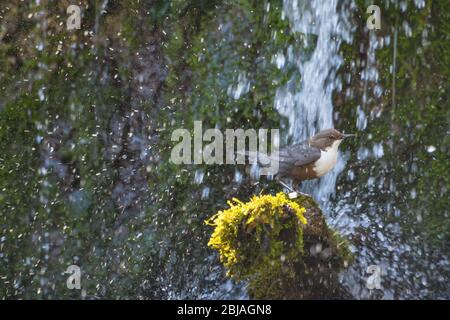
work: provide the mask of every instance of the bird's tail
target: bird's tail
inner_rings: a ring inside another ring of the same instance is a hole
[[[269,165],[273,159],[272,158],[272,157],[267,154],[262,152],[250,151],[245,151],[239,150],[235,153],[236,155],[236,160],[238,164],[244,164],[243,161],[248,160],[248,163],[252,164],[257,163],[257,164],[265,166],[265,165]],[[242,162],[242,158],[244,159]]]

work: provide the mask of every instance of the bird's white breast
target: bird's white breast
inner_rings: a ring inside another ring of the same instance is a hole
[[[335,165],[336,165],[338,152],[338,147],[341,142],[341,140],[336,140],[331,147],[330,147],[325,151],[321,151],[321,157],[317,160],[315,164],[314,169],[317,175],[320,177],[324,175],[331,170],[332,170]]]

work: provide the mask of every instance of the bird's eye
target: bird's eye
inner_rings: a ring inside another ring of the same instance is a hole
[[[329,139],[332,140],[334,139],[334,136],[330,135],[332,136],[329,136]]]

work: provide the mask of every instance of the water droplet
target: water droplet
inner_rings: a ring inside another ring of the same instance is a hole
[[[426,152],[432,153],[436,151],[436,147],[432,145],[428,146],[427,146],[426,150],[428,151]]]

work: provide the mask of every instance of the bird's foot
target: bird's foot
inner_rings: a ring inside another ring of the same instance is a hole
[[[294,193],[297,195],[293,198],[295,198],[299,195],[309,198],[312,198],[312,195],[298,191],[299,190],[293,190],[295,191],[291,192],[293,195],[294,197]]]
[[[290,186],[280,179],[277,179],[278,184],[279,183],[289,191],[289,198],[293,199],[298,197],[298,195],[304,196],[305,197],[312,198],[312,196],[308,194],[302,192]]]
[[[293,188],[280,179],[276,179],[276,181],[290,192],[293,193],[291,192],[295,192],[294,188]]]

